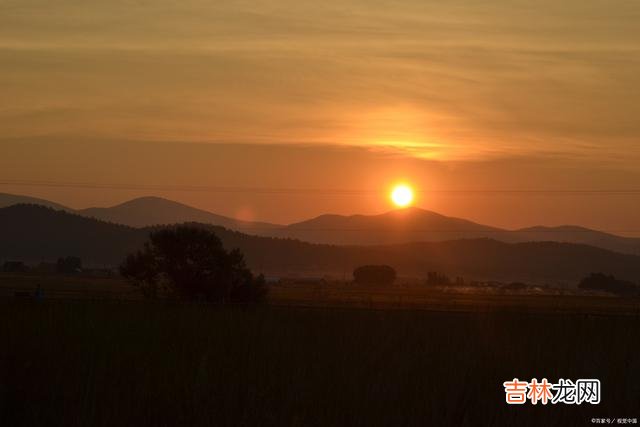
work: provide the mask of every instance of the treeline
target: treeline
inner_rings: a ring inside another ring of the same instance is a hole
[[[589,291],[599,291],[625,297],[635,297],[640,296],[640,285],[630,281],[618,279],[612,275],[601,273],[592,273],[580,281],[577,287],[582,290]],[[431,271],[424,282],[426,286],[449,287],[459,287],[468,286],[473,287],[488,286],[510,291],[522,291],[537,288],[536,286],[520,282],[503,283],[494,281],[485,282],[475,281],[467,281],[459,276],[453,279],[440,272]],[[367,265],[356,268],[353,273],[354,284],[363,285],[391,285],[395,282],[397,275],[393,267],[386,265]]]
[[[629,281],[617,279],[612,275],[608,275],[601,273],[593,273],[582,280],[579,284],[578,288],[585,290],[603,291],[620,296],[631,297],[640,296],[640,285]]]
[[[640,282],[637,284],[631,281],[618,279],[613,275],[601,273],[592,273],[578,282],[577,288],[586,291],[598,291],[605,292],[619,296],[630,297],[635,297],[640,296]],[[438,272],[429,272],[425,284],[429,286],[442,286],[446,287],[453,286],[489,286],[496,287],[507,290],[524,290],[528,288],[535,288],[535,285],[528,284],[521,282],[514,282],[504,283],[496,281],[483,282],[474,280],[466,281],[460,277],[456,277],[454,281],[446,275]]]
[[[115,275],[116,271],[110,268],[87,268],[83,267],[82,259],[77,256],[65,256],[58,258],[56,262],[41,262],[33,264],[29,264],[22,261],[8,260],[0,263],[0,271],[6,273],[15,273],[56,274],[93,276],[111,276]]]
[[[640,283],[617,279],[612,275],[601,273],[592,273],[579,282],[577,288],[586,291],[598,291],[605,292],[619,296],[630,297],[640,296]],[[504,283],[496,281],[483,282],[474,280],[468,281],[459,276],[452,279],[445,274],[434,271],[427,273],[424,285],[434,287],[490,287],[508,291],[523,291],[536,289],[540,287],[522,282],[512,282]],[[397,274],[394,268],[388,265],[367,265],[356,268],[353,272],[353,283],[357,285],[392,285],[396,280]]]

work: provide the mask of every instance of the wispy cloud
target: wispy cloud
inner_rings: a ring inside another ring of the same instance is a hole
[[[635,1],[544,1],[450,2],[332,1],[319,3],[286,1],[251,2],[163,1],[150,2],[129,0],[106,2],[24,0],[0,2],[0,78],[5,84],[5,104],[0,107],[0,125],[7,137],[47,133],[210,142],[255,142],[273,144],[344,144],[396,151],[407,156],[448,160],[547,155],[631,163],[640,160],[637,138],[640,134],[640,92],[635,81],[640,73],[640,5]]]

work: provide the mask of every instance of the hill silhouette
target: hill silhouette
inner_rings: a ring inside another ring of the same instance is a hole
[[[353,215],[349,216],[335,215],[324,215],[302,222],[291,224],[274,232],[277,236],[295,238],[309,242],[318,243],[344,245],[372,245],[451,240],[465,238],[473,238],[494,237],[505,230],[475,223],[459,218],[448,217],[437,213],[413,207],[391,211],[378,215]]]
[[[0,241],[0,258],[23,260],[29,262],[54,261],[61,256],[75,255],[82,258],[84,265],[115,265],[121,261],[123,252],[129,252],[141,246],[149,232],[139,229],[135,229],[127,226],[99,221],[75,214],[38,205],[15,205],[0,209],[0,233],[3,237]]]
[[[217,225],[236,230],[244,230],[265,231],[279,227],[278,225],[261,222],[253,222],[243,221],[219,215],[160,197],[140,197],[109,208],[89,208],[76,211],[80,215],[134,227],[142,227],[190,222],[196,222]]]
[[[479,224],[463,219],[446,216],[433,212],[413,207],[389,212],[379,215],[354,215],[350,216],[334,215],[323,215],[313,219],[297,223],[272,231],[272,235],[294,238],[315,243],[346,245],[371,245],[419,242],[433,242],[462,239],[487,238],[509,243],[524,242],[561,242],[585,244],[623,253],[640,255],[640,239],[623,237],[576,226],[544,227],[540,226],[514,230],[510,230]]]
[[[287,225],[243,221],[213,213],[159,197],[142,197],[108,208],[90,208],[75,211],[64,206],[46,200],[0,193],[0,207],[23,203],[37,204],[76,213],[85,216],[138,228],[187,222],[195,222],[220,226],[254,235],[297,239],[312,243],[340,245],[379,245],[421,242],[435,242],[462,239],[487,238],[507,243],[528,242],[561,242],[585,244],[621,253],[640,255],[640,238],[623,237],[582,227],[567,225],[556,227],[537,226],[515,230],[509,230],[476,223],[464,219],[446,216],[430,211],[414,207],[387,212],[379,215],[322,215],[312,219]]]
[[[622,279],[636,281],[640,278],[640,257],[621,254],[590,246],[566,243],[536,242],[510,244],[489,239],[465,239],[442,242],[428,242],[362,247],[313,244],[291,239],[252,236],[220,227],[200,224],[218,234],[227,249],[238,248],[244,253],[249,266],[255,271],[275,275],[323,275],[348,276],[356,266],[371,264],[388,264],[397,270],[400,276],[426,276],[427,271],[439,271],[452,276],[458,275],[479,280],[525,280],[538,283],[568,281],[574,282],[594,271],[606,272]],[[30,262],[52,261],[61,256],[78,255],[82,257],[84,265],[118,265],[128,253],[140,247],[151,231],[159,227],[136,228],[110,223],[44,207],[31,205],[16,205],[0,209],[0,260],[22,260]]]
[[[72,209],[57,203],[48,200],[27,196],[10,194],[6,193],[0,193],[0,208],[2,208],[18,204],[32,204],[44,206],[59,210],[69,211],[73,211]]]
[[[623,253],[640,255],[640,239],[619,236],[612,234],[577,226],[565,225],[564,226],[550,227],[538,226],[525,228],[513,231],[512,235],[516,241],[549,241],[568,242],[585,244]]]
[[[108,208],[96,207],[76,210],[48,200],[12,194],[0,193],[0,208],[21,204],[30,204],[43,206],[74,213],[87,217],[137,228],[159,225],[164,225],[188,222],[196,222],[222,226],[230,229],[247,231],[257,235],[268,234],[272,230],[283,226],[264,222],[253,222],[239,220],[192,207],[181,203],[158,197],[140,197]]]

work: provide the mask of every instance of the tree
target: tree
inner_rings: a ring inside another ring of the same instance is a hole
[[[391,267],[387,265],[365,265],[355,269],[353,273],[355,283],[359,284],[380,285],[389,285],[393,284],[396,278],[396,271]]]
[[[266,286],[263,276],[255,277],[246,266],[243,255],[236,249],[229,251],[225,250],[220,239],[212,232],[205,229],[191,226],[177,226],[152,232],[142,250],[127,256],[120,268],[121,274],[140,287],[146,297],[155,297],[168,293],[180,298],[193,300],[198,299],[214,302],[253,302],[262,300],[266,295]]]
[[[630,281],[621,280],[616,278],[612,275],[608,275],[601,273],[593,273],[582,279],[578,286],[580,289],[593,290],[599,290],[611,293],[620,296],[640,296],[640,286]]]
[[[56,269],[58,273],[62,273],[69,274],[81,272],[82,268],[82,260],[78,257],[72,256],[68,256],[63,258],[62,257],[57,260]]]
[[[430,286],[447,286],[451,284],[450,278],[444,274],[438,273],[440,272],[428,272],[427,277],[426,284]]]

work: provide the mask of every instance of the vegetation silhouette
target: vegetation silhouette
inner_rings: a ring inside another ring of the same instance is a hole
[[[438,272],[432,271],[434,272],[428,272],[426,282],[427,285],[432,286],[447,286],[451,284],[451,279],[446,275]]]
[[[579,284],[579,289],[592,290],[600,290],[620,296],[640,296],[640,286],[630,281],[622,280],[616,278],[612,275],[607,275],[603,273],[593,273],[584,278]]]
[[[6,261],[3,263],[2,270],[4,272],[24,272],[28,271],[28,269],[24,262],[20,261]]]
[[[82,269],[82,263],[81,258],[74,256],[69,256],[65,257],[62,257],[57,260],[56,266],[56,270],[58,273],[71,274],[80,272]]]
[[[355,283],[369,285],[391,285],[395,282],[396,276],[396,271],[391,267],[387,265],[366,265],[358,267],[354,270],[353,275]]]
[[[262,276],[255,277],[246,266],[243,255],[238,249],[226,251],[216,234],[205,229],[191,226],[179,226],[160,230],[150,233],[149,241],[145,242],[143,249],[127,256],[120,268],[121,275],[131,280],[140,288],[145,296],[154,298],[163,295],[169,295],[183,299],[225,303],[230,302],[257,302],[263,300],[266,295],[265,281]]]

